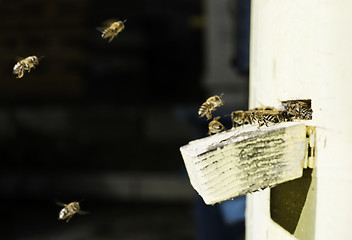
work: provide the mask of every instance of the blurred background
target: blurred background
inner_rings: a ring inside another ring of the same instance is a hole
[[[243,239],[244,229],[244,197],[213,206],[206,206],[190,185],[179,148],[192,140],[207,136],[207,121],[197,117],[198,108],[210,96],[223,94],[224,105],[217,113],[226,127],[231,128],[230,116],[225,116],[235,110],[247,108],[248,92],[250,0],[131,0],[127,1],[87,0],[22,0],[6,1],[0,3],[0,145],[1,155],[0,182],[1,210],[0,239],[58,239],[101,239],[200,239]],[[74,216],[69,223],[57,220],[60,209],[54,201],[66,202],[81,201],[82,210],[90,211],[88,215]],[[26,57],[31,55],[43,56],[38,67],[19,80],[11,72],[19,57]],[[96,29],[108,19],[127,20],[124,30],[109,44]]]

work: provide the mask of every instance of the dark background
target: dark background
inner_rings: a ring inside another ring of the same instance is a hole
[[[0,239],[195,239],[199,230],[194,208],[197,195],[190,185],[179,149],[193,139],[207,136],[207,121],[197,118],[197,110],[209,94],[202,84],[205,61],[204,31],[206,27],[203,5],[204,1],[179,0],[175,1],[141,0],[118,1],[94,0],[17,0],[0,2],[0,154],[1,158],[0,179],[1,212]],[[127,19],[125,30],[110,43],[100,37],[101,33],[96,30],[105,20],[114,18],[122,20]],[[63,202],[81,201],[81,208],[91,213],[83,216],[74,216],[68,224],[56,219],[61,208],[55,204],[56,200]],[[26,57],[31,55],[43,56],[38,67],[17,80],[11,71],[18,57]]]

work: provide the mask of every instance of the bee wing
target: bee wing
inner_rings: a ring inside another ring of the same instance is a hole
[[[128,20],[126,19],[122,20],[118,18],[111,18],[113,19],[109,19],[102,22],[103,27],[107,28],[111,26],[112,23],[121,21],[122,22],[124,23]]]
[[[109,19],[108,19],[102,22],[103,26],[109,26],[114,22],[121,21],[119,19],[115,18],[111,18]]]
[[[96,29],[101,32],[103,32],[106,28],[110,27],[112,23],[119,21],[120,20],[113,18],[115,19],[109,19],[102,22],[102,27],[97,27]]]
[[[82,210],[80,210],[77,212],[79,215],[83,215],[90,214],[90,212]]]
[[[96,30],[102,33],[103,33],[106,28],[102,27],[97,27]]]
[[[108,20],[104,20],[106,21],[102,22],[102,27],[98,27],[95,29],[101,32],[103,32],[106,28],[110,27],[111,24],[117,20],[113,19],[110,19]]]
[[[17,56],[15,58],[16,62],[18,62],[25,59],[25,58]]]
[[[59,206],[63,206],[64,207],[68,205],[59,201],[55,200],[55,203]]]

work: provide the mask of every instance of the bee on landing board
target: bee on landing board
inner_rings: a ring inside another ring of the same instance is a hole
[[[209,124],[208,129],[209,127],[209,131],[208,133],[209,135],[221,132],[225,130],[226,130],[226,129],[223,124],[218,121],[221,118],[219,117],[215,117]]]
[[[245,124],[253,124],[253,122],[252,111],[245,111],[239,110],[231,113],[232,127],[236,129],[237,127],[237,126]]]
[[[292,121],[291,117],[287,111],[283,111],[276,109],[272,107],[261,107],[245,111],[239,110],[240,111],[235,111],[231,113],[232,125],[235,129],[240,125],[258,123],[258,128],[259,128],[264,125],[268,127],[268,123],[279,123],[285,121]]]
[[[279,122],[289,122],[293,121],[293,117],[294,117],[291,113],[286,110],[278,110],[278,116]]]
[[[39,61],[38,57],[34,56],[29,56],[29,57],[22,59],[16,63],[13,69],[13,74],[17,75],[16,79],[17,78],[22,78],[24,75],[25,71],[28,71],[28,74],[32,68],[34,69],[36,65],[40,64],[39,63]]]
[[[201,106],[198,111],[198,116],[201,117],[206,116],[208,120],[212,118],[212,112],[215,111],[216,108],[222,106],[223,104],[222,99],[221,101],[221,96],[215,95],[216,96],[209,97]]]
[[[111,20],[105,23],[105,25],[109,25],[107,27],[103,28],[97,28],[98,30],[102,32],[102,33],[101,37],[105,39],[109,38],[108,42],[111,42],[125,27],[124,23],[128,20],[120,21],[116,21],[112,22]]]
[[[253,122],[257,122],[259,124],[258,128],[259,128],[264,125],[268,127],[268,123],[279,123],[282,121],[280,117],[279,116],[279,111],[275,110],[255,110],[252,112],[252,116]]]
[[[297,119],[307,120],[311,120],[312,119],[312,115],[311,100],[309,99],[303,99],[299,100],[289,100],[283,101],[281,102],[287,112]]]
[[[60,202],[56,202],[57,204],[57,205],[65,207],[59,212],[58,220],[65,220],[66,218],[66,223],[76,214],[86,214],[89,212],[83,211],[82,210],[81,211],[79,202],[72,202],[68,204],[65,204]]]

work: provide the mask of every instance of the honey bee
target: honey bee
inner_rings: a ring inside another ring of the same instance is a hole
[[[215,117],[209,124],[208,129],[209,127],[209,131],[208,133],[209,135],[221,132],[225,130],[226,130],[226,129],[223,124],[218,121],[221,118],[219,117]]]
[[[286,110],[280,110],[276,108],[267,106],[265,107],[259,107],[252,109],[255,111],[261,110],[265,111],[264,118],[268,118],[266,119],[270,122],[277,123],[283,122],[292,121],[293,115]]]
[[[80,206],[79,202],[72,202],[68,204],[60,203],[62,202],[57,202],[57,204],[64,207],[59,213],[58,221],[59,220],[65,220],[66,218],[66,223],[69,222],[69,221],[76,213],[81,214],[87,214],[88,212],[80,210]]]
[[[258,123],[258,128],[259,128],[265,124],[268,128],[268,123],[279,123],[285,121],[292,121],[291,116],[289,115],[287,111],[278,110],[278,109],[271,107],[259,107],[250,110],[244,111],[241,110],[232,112],[231,115],[232,123],[232,127],[236,129],[238,125],[251,124]]]
[[[294,116],[286,110],[278,110],[278,116],[279,122],[288,122],[293,121],[293,118]]]
[[[17,75],[16,79],[17,78],[22,78],[26,70],[29,73],[32,68],[34,69],[37,64],[38,66],[39,62],[38,57],[34,56],[29,56],[28,58],[22,59],[18,62],[15,65],[13,69],[13,74]]]
[[[253,111],[252,112],[252,116],[253,122],[257,122],[259,124],[258,128],[259,128],[264,125],[268,127],[268,124],[269,122],[274,123],[278,123],[282,122],[282,118],[280,116],[280,112],[275,110],[255,110]]]
[[[253,119],[252,115],[253,111],[245,111],[239,110],[231,113],[232,126],[233,128],[237,128],[237,126],[245,124],[253,124]]]
[[[102,33],[101,37],[105,39],[109,38],[108,42],[111,42],[125,27],[124,23],[128,20],[123,20],[125,21],[113,21],[115,22],[110,21],[108,21],[113,23],[108,24],[106,24],[110,26],[103,28],[98,28]]]
[[[312,119],[312,115],[311,100],[309,99],[305,99],[301,100],[291,100],[283,101],[281,102],[287,112],[295,118],[295,119],[310,120]]]
[[[206,116],[208,120],[212,118],[212,114],[211,113],[218,107],[222,106],[223,104],[222,99],[221,101],[221,96],[215,95],[216,96],[209,97],[201,106],[198,111],[198,116],[201,117]]]

